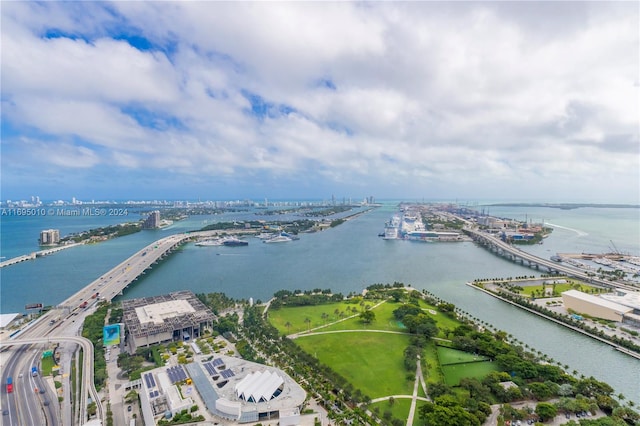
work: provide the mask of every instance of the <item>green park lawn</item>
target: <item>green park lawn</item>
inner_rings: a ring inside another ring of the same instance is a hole
[[[270,323],[278,329],[282,334],[289,334],[302,332],[307,330],[325,325],[353,315],[353,308],[358,314],[362,308],[359,304],[341,302],[319,305],[285,307],[275,310],[271,309],[267,312]],[[371,306],[379,302],[366,300],[365,304]],[[324,313],[327,317],[322,317]],[[309,321],[304,320],[309,319]]]
[[[486,375],[492,371],[498,371],[497,364],[488,360],[486,357],[477,356],[473,354],[458,350],[444,347],[437,347],[437,353],[442,372],[444,375],[444,382],[450,386],[455,386],[459,385],[461,379],[467,377],[472,378],[483,379]]]
[[[365,304],[370,306],[375,314],[375,320],[369,324],[365,324],[357,317],[363,308],[358,304],[348,304],[344,302],[313,306],[291,307],[284,307],[277,310],[269,310],[269,320],[282,334],[289,334],[302,332],[319,327],[324,331],[363,329],[370,329],[405,332],[407,328],[393,317],[393,311],[402,305],[398,302],[388,301],[380,304],[380,301],[372,301],[366,300]],[[446,338],[446,331],[455,329],[459,324],[459,322],[437,311],[436,307],[421,301],[420,306],[425,314],[431,317],[435,320],[439,330],[438,337]]]
[[[445,377],[445,383],[450,386],[458,386],[462,378],[474,378],[481,380],[493,371],[499,371],[498,365],[494,362],[488,361],[477,362],[462,364],[454,364],[442,366],[442,370]]]
[[[295,339],[296,343],[307,352],[318,358],[320,362],[329,366],[353,385],[355,389],[360,389],[362,393],[373,399],[396,394],[411,394],[413,390],[413,382],[406,379],[407,373],[403,366],[404,350],[409,344],[409,335],[354,331],[303,336]]]
[[[555,292],[559,295],[563,292],[574,289],[585,292],[589,292],[596,287],[594,287],[580,281],[572,281],[565,284],[555,284],[555,290]],[[550,284],[544,285],[534,285],[530,286],[522,285],[523,289],[520,294],[526,295],[530,297],[536,297],[540,298],[549,297],[551,296],[540,296],[536,291],[542,291],[542,294],[544,294],[544,286],[550,292],[554,285]]]
[[[393,418],[402,419],[405,424],[409,413],[411,403],[411,399],[399,398],[394,400],[391,404],[389,400],[387,400],[378,402],[370,404],[368,408],[373,411],[377,408],[378,414],[380,418],[384,418],[384,413],[388,411],[390,412]]]
[[[455,349],[440,346],[437,348],[438,356],[441,365],[445,365],[470,362],[483,361],[488,359],[485,357],[479,356],[466,352]]]
[[[302,333],[295,341],[301,348],[335,371],[371,399],[394,395],[412,395],[414,380],[407,380],[408,375],[414,376],[416,370],[409,372],[404,368],[404,351],[409,344],[411,337],[404,326],[394,318],[393,313],[402,303],[389,300],[382,303],[365,300],[375,314],[375,320],[366,325],[358,316],[364,307],[359,304],[333,303],[324,305],[295,307],[283,307],[277,310],[269,310],[268,320],[283,334]],[[482,378],[491,371],[498,370],[496,365],[479,357],[457,350],[436,346],[434,341],[429,341],[422,354],[424,376],[428,383],[445,383],[456,386],[463,377]],[[421,301],[420,305],[424,313],[435,320],[439,330],[438,337],[445,338],[448,331],[454,330],[461,323],[438,311],[436,307]],[[410,406],[410,399],[398,399],[391,405],[386,401],[372,404],[371,408],[378,407],[380,415],[389,409],[395,418],[406,419]],[[424,396],[420,387],[418,396]],[[316,328],[309,334],[304,332]]]

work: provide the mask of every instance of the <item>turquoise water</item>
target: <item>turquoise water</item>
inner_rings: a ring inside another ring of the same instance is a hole
[[[268,300],[276,290],[328,288],[341,293],[360,292],[369,284],[399,281],[419,289],[426,289],[483,320],[493,324],[582,374],[605,380],[629,398],[639,403],[638,374],[628,374],[640,371],[640,362],[603,345],[506,304],[466,286],[465,282],[478,278],[523,275],[537,272],[495,256],[471,243],[426,243],[403,241],[385,241],[377,236],[384,224],[397,209],[391,203],[334,228],[314,234],[303,234],[298,241],[281,244],[264,244],[254,237],[246,247],[198,247],[190,243],[157,266],[129,289],[123,297],[128,298],[160,294],[181,289],[189,289],[195,292],[222,292],[235,298]],[[146,231],[95,245],[72,248],[48,257],[4,268],[0,272],[2,295],[0,304],[2,312],[22,311],[25,303],[56,304],[147,244],[168,234],[198,228],[212,221],[223,221],[231,218],[256,219],[253,213],[191,218],[162,230]],[[524,216],[560,225],[543,244],[525,248],[542,256],[569,251],[607,252],[612,239],[619,251],[640,253],[638,209],[579,209],[575,210],[504,208],[504,213],[493,207],[491,213],[525,220]],[[24,223],[7,223],[2,220],[3,256],[6,248],[5,229],[13,227],[24,228],[19,232],[11,229],[15,237],[28,228]],[[43,223],[30,224],[38,233]]]

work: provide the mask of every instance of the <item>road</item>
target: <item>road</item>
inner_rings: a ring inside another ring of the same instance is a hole
[[[83,423],[87,418],[86,412],[87,394],[91,393],[92,400],[96,402],[98,408],[97,413],[99,419],[104,419],[104,410],[95,388],[93,378],[93,344],[85,339],[77,337],[86,316],[94,312],[98,303],[103,300],[110,301],[119,295],[142,274],[180,245],[191,239],[217,236],[218,230],[171,235],[149,244],[65,300],[53,309],[32,322],[10,338],[0,342],[0,346],[6,353],[2,371],[3,389],[8,375],[16,379],[23,370],[30,374],[29,362],[33,363],[33,357],[25,365],[18,353],[29,353],[24,345],[55,342],[66,343],[76,343],[84,351],[82,375],[78,393],[81,399],[76,401],[79,412],[78,417],[70,410],[69,399],[77,399],[67,391],[64,400],[61,414],[56,411],[57,404],[44,403],[57,399],[55,395],[42,394],[33,392],[34,387],[46,389],[39,377],[27,380],[24,371],[21,383],[15,383],[17,389],[30,387],[32,394],[20,393],[6,394],[5,388],[0,402],[7,413],[2,424],[58,424],[61,417],[63,424],[71,424],[79,417]],[[66,385],[63,389],[68,389],[68,376],[63,379]],[[24,415],[28,417],[20,419],[16,416]],[[67,358],[66,365],[71,366]],[[69,374],[71,369],[67,367]]]
[[[13,393],[7,393],[5,385],[2,394],[1,402],[3,411],[2,424],[11,425],[34,424],[55,425],[59,423],[58,411],[56,410],[57,404],[50,404],[56,397],[38,373],[35,377],[31,373],[31,367],[38,364],[41,352],[39,348],[34,348],[29,345],[23,345],[11,350],[7,350],[2,353],[2,383],[6,385],[7,377],[11,376],[13,380]]]
[[[638,288],[622,283],[606,280],[591,276],[586,272],[580,269],[542,258],[526,252],[503,241],[499,238],[490,234],[466,227],[465,231],[469,233],[473,238],[483,239],[493,245],[508,253],[525,260],[539,265],[585,281],[591,283],[611,288],[620,288],[631,291],[637,292]]]
[[[77,337],[86,316],[94,312],[100,300],[110,301],[120,294],[133,282],[164,257],[168,255],[176,248],[187,241],[197,238],[205,238],[218,235],[220,231],[206,231],[171,235],[149,244],[98,278],[28,325],[8,340],[0,342],[3,348],[31,343],[77,343],[84,352],[81,386],[89,386],[89,390],[79,389],[80,400],[76,401],[81,421],[86,420],[87,393],[91,393],[91,397],[98,407],[98,418],[104,420],[102,404],[95,389],[93,378],[93,344],[87,340]],[[26,395],[6,395],[6,389],[3,395],[2,406],[15,414],[7,414],[9,422],[13,422],[23,411],[32,415],[26,423],[8,423],[7,424],[42,424],[46,421],[56,425],[61,417],[64,425],[77,416],[71,413],[68,400],[76,397],[66,392],[61,415],[53,408],[46,408],[56,404],[44,404],[45,400],[51,400],[47,394],[33,393],[30,399]],[[9,356],[2,374],[3,386],[8,375],[18,376],[20,370],[18,362],[13,356]],[[47,414],[47,421],[43,418],[36,421],[35,413],[38,409]],[[17,401],[23,401],[24,406],[22,411]],[[35,388],[35,382],[39,379],[33,379],[31,389]],[[90,372],[91,377],[86,377],[86,372]]]
[[[86,410],[88,393],[90,393],[92,400],[96,401],[98,418],[103,419],[103,408],[94,385],[93,354],[94,348],[92,342],[82,337],[63,336],[59,337],[32,338],[28,339],[23,338],[2,343],[2,350],[6,347],[18,347],[16,355],[11,357],[3,371],[2,376],[6,384],[6,375],[13,374],[19,371],[20,360],[25,358],[32,363],[41,351],[37,350],[35,356],[28,357],[26,348],[34,345],[71,342],[78,344],[84,351],[81,380],[81,388],[89,391],[82,391],[78,402],[80,409],[80,419],[87,419]],[[46,391],[46,387],[39,377],[33,377],[30,373],[31,368],[27,362],[26,371],[21,378],[23,382],[14,383],[14,392],[10,394],[2,394],[8,396],[8,410],[15,409],[16,414],[9,413],[9,423],[18,425],[27,424],[58,424],[57,417],[55,410],[51,409],[50,396]],[[37,399],[45,413],[49,412],[47,416],[49,423],[41,418],[38,418],[32,403],[34,400],[33,395],[37,395]],[[22,406],[17,409],[17,401],[22,401]],[[40,393],[39,389],[45,389],[45,393]],[[12,394],[15,402],[12,408]],[[15,417],[16,423],[12,423]],[[38,392],[33,391],[37,388]]]

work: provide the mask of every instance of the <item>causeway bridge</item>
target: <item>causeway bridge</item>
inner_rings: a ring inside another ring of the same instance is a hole
[[[27,255],[23,255],[16,257],[0,262],[0,268],[13,265],[24,261],[36,259],[36,257],[41,257],[49,255],[57,252],[63,250],[84,244],[82,243],[73,243],[60,246],[50,248],[34,252]]]
[[[477,243],[483,246],[496,254],[504,257],[518,263],[539,269],[541,267],[545,268],[552,272],[567,275],[584,281],[590,283],[609,288],[619,288],[631,291],[638,291],[639,289],[630,285],[598,278],[591,273],[586,272],[578,268],[542,258],[526,252],[513,245],[506,243],[499,238],[491,234],[467,227],[463,231]]]

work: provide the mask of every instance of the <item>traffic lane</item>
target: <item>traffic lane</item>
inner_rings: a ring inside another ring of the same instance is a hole
[[[25,347],[21,347],[17,349],[9,349],[2,352],[3,357],[2,386],[3,386],[2,395],[4,397],[2,413],[3,423],[7,423],[11,425],[20,425],[20,415],[18,407],[18,403],[15,392],[15,385],[12,393],[8,393],[6,384],[8,377],[18,377],[19,362],[27,348]]]

